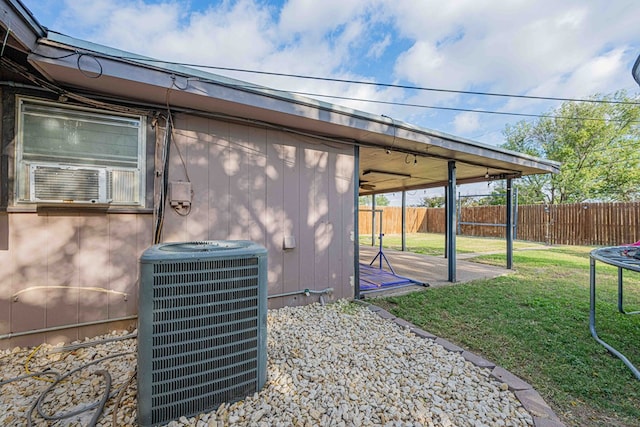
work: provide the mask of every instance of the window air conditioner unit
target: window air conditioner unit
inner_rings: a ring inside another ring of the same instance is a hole
[[[215,410],[221,403],[239,400],[260,390],[266,381],[267,339],[267,251],[263,246],[247,241],[205,241],[161,244],[148,248],[140,257],[140,280],[138,322],[138,423],[143,426],[165,424],[173,420]]]
[[[36,164],[29,164],[30,201],[35,202],[58,203],[81,203],[86,204],[109,203],[107,192],[108,188],[107,181],[107,168]]]

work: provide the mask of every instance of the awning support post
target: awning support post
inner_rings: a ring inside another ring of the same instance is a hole
[[[448,258],[448,239],[447,235],[448,225],[448,217],[449,219],[448,212],[449,207],[448,202],[448,187],[444,186],[444,222],[445,234],[445,238],[444,259]]]
[[[359,262],[360,258],[359,243],[359,167],[360,157],[359,146],[354,146],[354,170],[353,174],[354,190],[353,200],[354,206],[354,228],[353,232],[354,254],[354,273],[353,277],[354,297],[355,300],[361,300],[360,287],[360,277]]]
[[[456,282],[456,194],[456,161],[448,161],[448,181],[446,201],[446,214],[447,218],[446,225],[446,250],[448,261],[448,282]]]
[[[371,246],[375,246],[376,242],[376,213],[375,215],[376,207],[376,198],[375,194],[371,194],[372,202],[371,204],[372,208],[372,213],[371,211],[372,219],[371,240]]]
[[[402,191],[402,210],[401,215],[402,229],[401,234],[402,232],[402,238],[401,236],[402,244],[401,242],[402,247],[402,251],[406,251],[407,250],[406,245],[406,191]]]
[[[506,253],[506,269],[513,269],[513,242],[514,238],[513,227],[514,222],[513,219],[513,202],[512,179],[508,178],[506,181]]]

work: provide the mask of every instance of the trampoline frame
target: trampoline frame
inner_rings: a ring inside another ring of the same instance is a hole
[[[635,366],[621,353],[598,336],[596,329],[596,318],[595,314],[596,294],[596,261],[611,265],[618,268],[618,311],[622,314],[631,315],[640,314],[640,311],[626,312],[623,307],[623,270],[635,271],[640,273],[640,259],[635,258],[624,255],[624,252],[634,248],[633,246],[617,246],[596,249],[590,252],[590,305],[589,326],[591,334],[596,341],[605,347],[608,351],[621,360],[632,372],[635,377],[640,380],[640,370]]]

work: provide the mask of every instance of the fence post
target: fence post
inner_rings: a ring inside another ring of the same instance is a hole
[[[550,205],[546,203],[544,205],[544,212],[543,214],[545,230],[545,243],[546,245],[550,245],[550,216],[551,218],[550,211]]]

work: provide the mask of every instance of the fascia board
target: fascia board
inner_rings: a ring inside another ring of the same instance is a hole
[[[22,46],[26,52],[33,50],[37,44],[38,40],[46,36],[46,29],[40,25],[27,8],[19,0],[2,0],[0,4],[0,11],[2,18],[0,21],[0,25],[13,36],[14,40]]]

